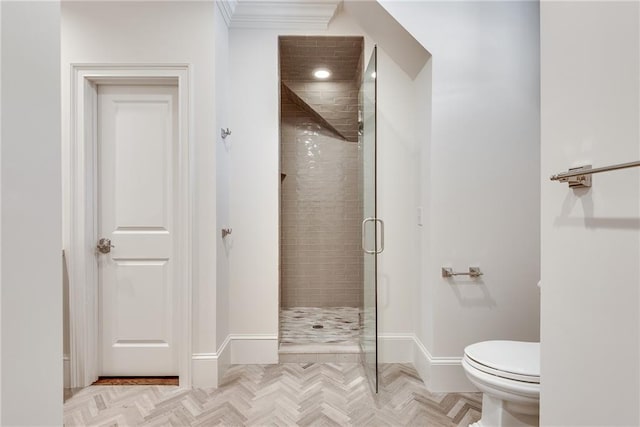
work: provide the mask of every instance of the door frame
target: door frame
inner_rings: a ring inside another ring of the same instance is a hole
[[[70,387],[77,388],[89,386],[98,378],[100,348],[99,343],[98,266],[95,248],[97,237],[97,85],[105,84],[178,84],[178,154],[176,174],[178,191],[174,200],[176,207],[175,230],[176,276],[182,284],[176,296],[179,300],[176,316],[179,334],[177,338],[179,383],[181,387],[191,387],[192,381],[191,366],[192,334],[192,188],[192,141],[193,129],[191,109],[192,91],[190,66],[186,64],[71,64],[69,172],[69,189],[68,212],[64,220],[68,239],[69,287]]]

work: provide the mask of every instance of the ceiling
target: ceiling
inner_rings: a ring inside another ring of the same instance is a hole
[[[266,28],[284,30],[301,30],[307,33],[314,30],[326,30],[333,17],[342,13],[348,16],[397,64],[405,71],[410,78],[414,79],[423,68],[430,57],[430,53],[401,25],[394,19],[378,1],[372,0],[217,0],[216,2],[229,28]]]
[[[300,29],[326,29],[342,2],[341,0],[218,0],[217,3],[228,26],[234,28],[277,28]]]
[[[282,36],[279,43],[280,53],[280,73],[282,81],[314,81],[313,71],[319,68],[325,68],[331,72],[331,76],[323,81],[357,81],[360,77],[362,66],[362,54],[365,40],[361,37],[336,37],[314,36]]]

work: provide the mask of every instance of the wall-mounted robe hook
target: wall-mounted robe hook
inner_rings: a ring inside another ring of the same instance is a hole
[[[228,137],[232,133],[229,128],[223,129],[225,128],[221,128],[221,135],[222,139],[226,139],[226,137]]]
[[[232,229],[230,228],[223,228],[221,231],[222,238],[224,239],[226,236],[231,234],[232,233]]]

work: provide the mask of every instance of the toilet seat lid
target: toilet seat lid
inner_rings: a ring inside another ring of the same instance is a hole
[[[522,381],[535,382],[539,382],[540,372],[540,343],[536,342],[502,341],[486,341],[467,346],[465,349],[465,355],[470,359],[476,362],[475,367],[484,371],[492,374]],[[484,366],[489,369],[483,369]]]

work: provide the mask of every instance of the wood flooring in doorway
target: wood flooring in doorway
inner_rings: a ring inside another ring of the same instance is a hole
[[[361,365],[330,363],[284,363],[276,365],[235,365],[228,370],[220,387],[216,389],[183,389],[173,386],[91,386],[79,391],[64,403],[64,426],[268,426],[417,426],[440,427],[467,426],[480,418],[481,393],[429,393],[411,365],[399,364],[388,364],[381,367],[382,388],[378,396],[372,395]]]
[[[171,376],[169,377],[101,377],[91,385],[97,386],[101,385],[124,386],[145,385],[152,386],[150,385],[163,386],[179,386],[179,378],[176,376]]]

